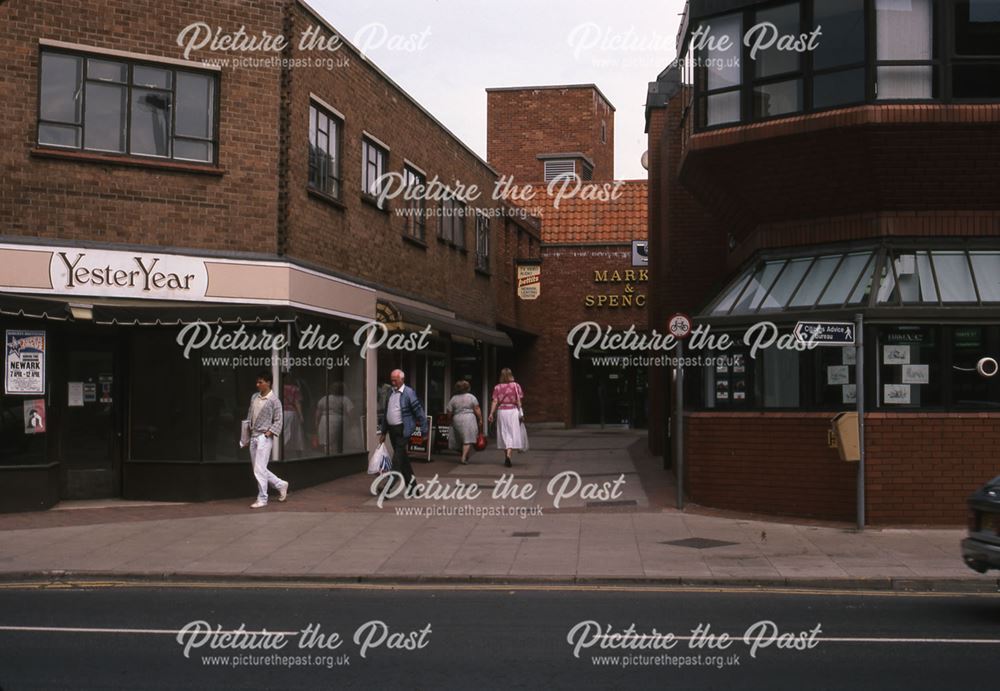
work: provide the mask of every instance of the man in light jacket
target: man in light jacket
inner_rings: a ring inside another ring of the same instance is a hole
[[[268,502],[268,485],[272,485],[279,491],[278,500],[283,503],[287,497],[289,483],[281,479],[268,470],[268,463],[271,456],[274,440],[282,431],[282,405],[276,394],[272,390],[272,375],[267,372],[262,372],[258,375],[256,384],[258,392],[251,397],[248,419],[250,420],[250,452],[254,475],[259,487],[257,500],[250,508],[255,509],[265,507]]]
[[[379,443],[383,442],[388,432],[393,449],[393,465],[403,476],[406,486],[410,487],[414,481],[413,473],[407,450],[407,444],[411,435],[419,427],[423,436],[427,438],[428,430],[427,417],[415,391],[405,384],[405,373],[397,368],[390,375],[391,386],[385,404],[378,407],[378,425]]]

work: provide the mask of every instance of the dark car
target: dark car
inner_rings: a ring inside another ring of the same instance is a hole
[[[990,481],[971,496],[968,501],[970,512],[968,537],[962,541],[962,553],[965,563],[973,570],[983,573],[990,569],[1000,569],[1000,475]]]

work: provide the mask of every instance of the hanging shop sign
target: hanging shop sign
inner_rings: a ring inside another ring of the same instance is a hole
[[[632,267],[648,267],[648,241],[642,240],[644,241],[632,240]]]
[[[517,267],[517,278],[518,282],[517,293],[519,298],[523,300],[536,300],[540,295],[540,277],[541,267],[537,264],[519,264]]]
[[[45,363],[46,335],[45,331],[7,330],[5,340],[5,394],[43,395],[45,391]]]

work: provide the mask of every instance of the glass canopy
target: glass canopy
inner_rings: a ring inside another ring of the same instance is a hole
[[[980,305],[1000,302],[1000,250],[870,248],[861,250],[832,251],[780,258],[764,258],[749,267],[711,303],[705,314],[712,317],[751,315],[788,311],[846,308],[856,306],[925,306]]]

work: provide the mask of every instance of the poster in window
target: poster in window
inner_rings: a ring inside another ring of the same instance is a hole
[[[94,383],[83,383],[83,397],[84,403],[93,403],[97,401],[97,385]]]
[[[46,430],[46,418],[45,403],[44,399],[33,399],[29,400],[25,400],[23,404],[25,429],[25,434],[43,434]]]
[[[841,385],[845,385],[849,383],[849,366],[843,365],[827,366],[827,383],[832,386]]]
[[[857,390],[855,384],[844,384],[842,387],[842,402],[845,404],[857,404]]]
[[[723,400],[729,401],[729,380],[720,380],[716,382],[716,400]]]
[[[911,350],[909,345],[894,344],[883,346],[883,365],[906,365],[911,363]]]
[[[856,348],[852,347],[843,347],[842,350],[842,364],[844,365],[851,366],[856,365]]]
[[[888,384],[884,386],[884,402],[888,405],[907,405],[911,404],[911,386],[906,384],[902,385]]]
[[[716,362],[715,371],[719,374],[728,374],[729,370],[727,359],[723,357],[719,357]]]
[[[67,393],[67,403],[68,407],[82,407],[84,404],[84,399],[83,382],[68,382]]]
[[[741,354],[737,354],[733,356],[733,372],[737,374],[741,374],[745,372],[745,356]]]
[[[746,400],[746,383],[744,379],[736,379],[733,384],[733,401],[739,401]]]
[[[5,394],[45,395],[45,331],[7,330],[5,342]]]
[[[907,384],[914,384],[921,385],[929,383],[929,365],[904,365],[902,368],[902,383]]]

